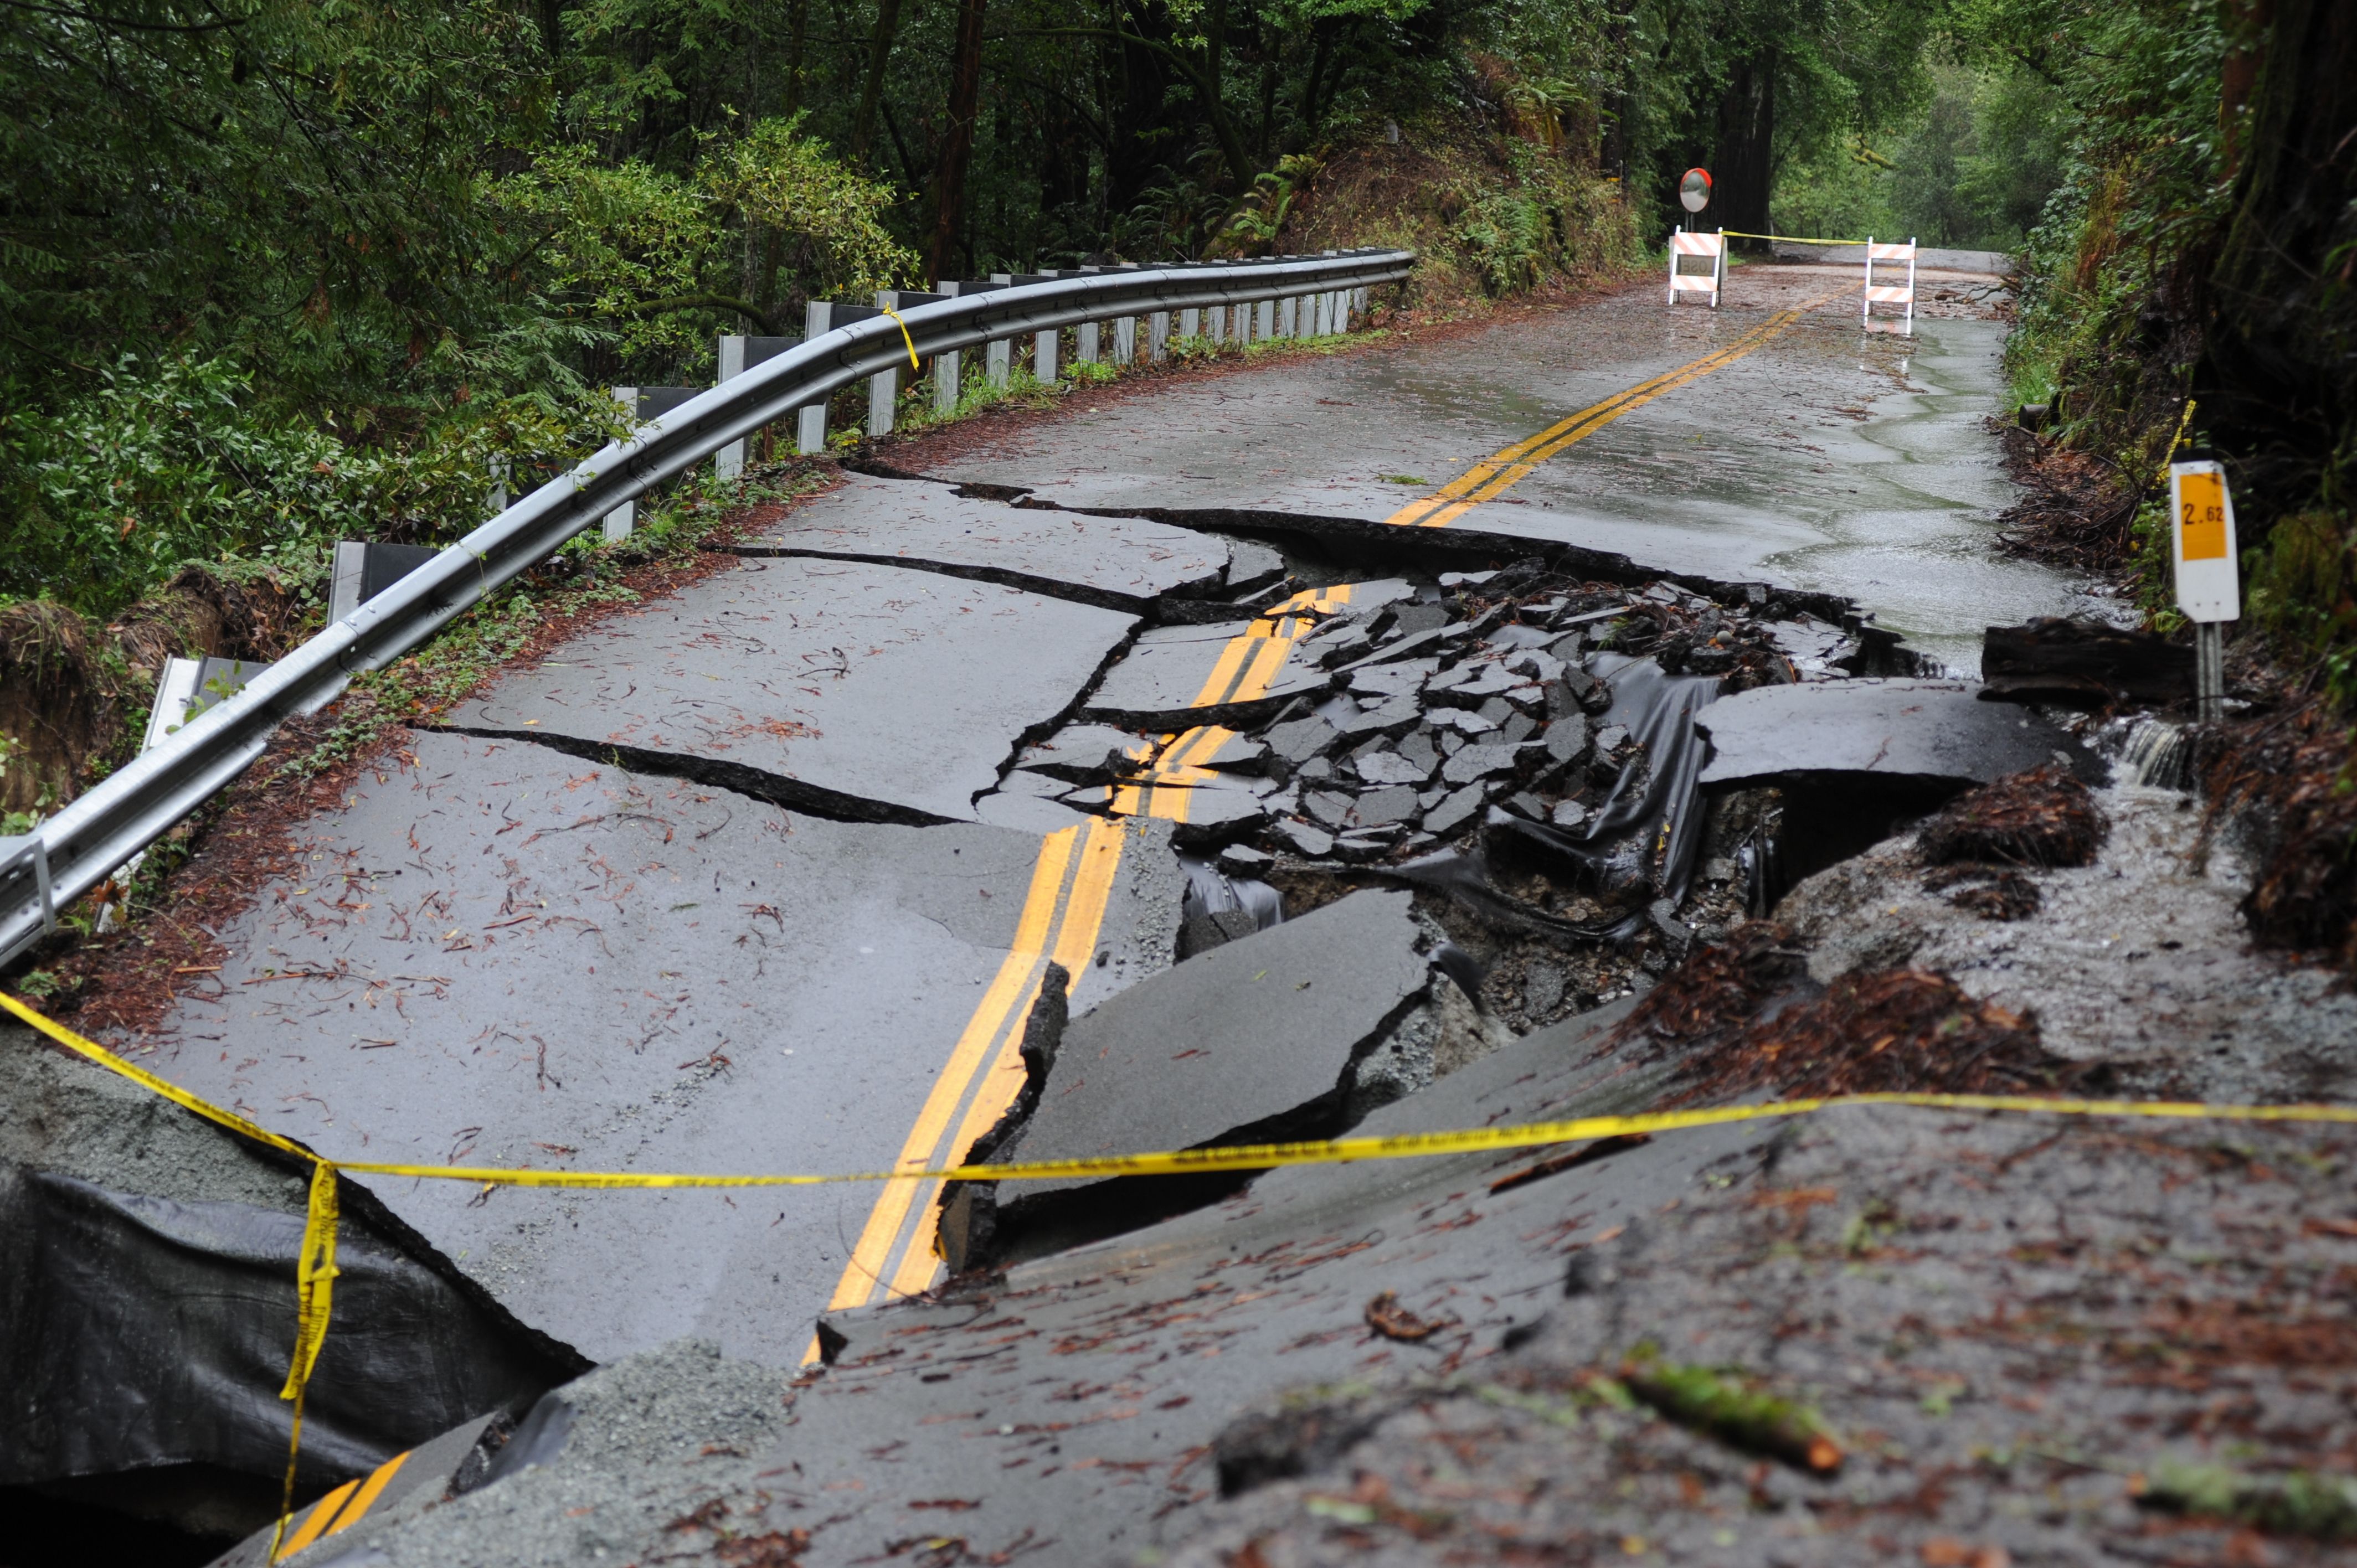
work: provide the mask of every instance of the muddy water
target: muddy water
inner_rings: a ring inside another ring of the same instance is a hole
[[[1983,628],[2093,607],[2072,581],[2050,568],[2007,557],[1997,550],[1996,517],[2018,493],[1999,465],[1996,440],[1985,423],[2005,398],[1998,360],[2006,328],[1996,321],[1919,320],[1912,343],[1884,337],[1865,344],[1872,358],[1888,361],[1898,349],[1889,391],[1869,399],[1866,420],[1824,432],[1827,456],[1857,481],[1845,503],[1803,510],[1825,541],[1772,555],[1770,571],[1803,585],[1846,593],[1876,611],[1881,622],[1953,667],[1977,672]]]

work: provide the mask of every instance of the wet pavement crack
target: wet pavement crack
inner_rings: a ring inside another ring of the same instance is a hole
[[[754,800],[835,822],[928,827],[952,825],[955,820],[911,807],[871,800],[794,779],[737,763],[668,752],[608,741],[593,741],[538,730],[440,725],[419,726],[431,731],[479,738],[524,742],[637,774],[676,778],[722,788]]]

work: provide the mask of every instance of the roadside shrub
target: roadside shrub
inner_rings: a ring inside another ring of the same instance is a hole
[[[568,413],[531,399],[464,402],[417,431],[393,430],[353,419],[350,430],[289,420],[253,406],[249,377],[225,359],[175,358],[150,363],[130,355],[105,371],[96,390],[49,413],[27,407],[0,416],[0,599],[48,596],[89,615],[108,616],[191,562],[250,561],[317,572],[328,543],[339,537],[447,542],[483,520],[495,456],[510,459],[513,485],[523,483],[536,466],[594,450],[619,423],[619,409],[594,395]]]

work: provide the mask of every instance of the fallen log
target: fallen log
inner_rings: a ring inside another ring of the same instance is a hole
[[[2195,686],[2195,654],[2190,646],[2176,646],[2158,634],[2048,617],[2020,626],[1987,628],[1985,633],[1981,699],[2093,708],[2126,703],[2161,704],[2190,700]]]

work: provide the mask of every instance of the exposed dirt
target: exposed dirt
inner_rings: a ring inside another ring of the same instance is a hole
[[[1999,516],[2001,549],[2023,558],[2115,578],[2127,573],[2135,512],[2142,489],[2107,460],[2067,447],[1995,417],[1990,424],[2001,435],[2008,473],[2030,493]]]
[[[1643,1036],[1680,1047],[1744,1026],[1768,1000],[1788,991],[1805,978],[1805,953],[1790,929],[1769,920],[1752,920],[1737,927],[1722,943],[1699,946],[1638,1004],[1616,1035],[1621,1041]]]
[[[28,600],[0,608],[0,811],[50,808],[79,791],[93,762],[119,745],[124,725],[123,682],[113,677],[102,649],[77,613],[49,600]]]
[[[132,607],[107,629],[131,667],[135,681],[152,684],[167,659],[196,654],[269,662],[285,654],[307,631],[306,607],[292,585],[272,571],[231,575],[194,562],[183,567],[157,591]]]
[[[2041,1092],[2062,1087],[2087,1071],[2044,1050],[2034,1017],[1974,999],[1944,975],[1907,968],[1844,973],[1820,993],[1806,978],[1805,951],[1787,927],[1756,920],[1738,928],[1724,944],[1697,950],[1649,993],[1614,1036],[1617,1043],[1647,1038],[1684,1058],[1685,1086],[1672,1097],[1679,1103],[1718,1102],[1767,1091],[1779,1098],[1809,1098],[1867,1092]]]
[[[2260,854],[2259,875],[2241,908],[2253,936],[2263,945],[2311,951],[2357,976],[2357,759],[2347,722],[2316,701],[2266,720],[2230,724],[2204,736],[2200,766],[2214,823],[2239,822]]]
[[[98,634],[73,610],[48,599],[27,600],[0,609],[0,811],[48,810],[76,795],[98,768],[123,756],[134,725],[167,659],[203,655],[270,661],[291,646],[304,610],[289,585],[272,572],[231,575],[201,564],[191,564]]]
[[[2108,827],[2086,786],[2065,769],[2052,765],[1985,785],[1965,794],[1922,824],[1918,838],[1926,861],[1933,865],[1991,862],[2018,866],[2068,866],[2090,865]]]

